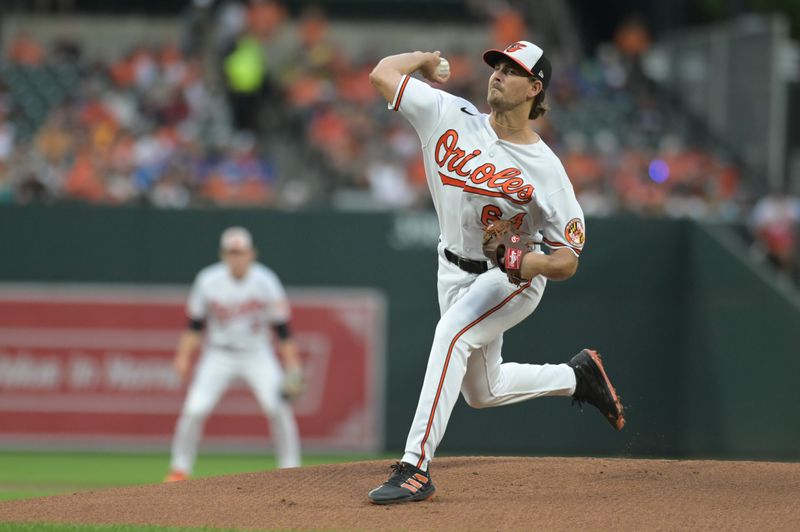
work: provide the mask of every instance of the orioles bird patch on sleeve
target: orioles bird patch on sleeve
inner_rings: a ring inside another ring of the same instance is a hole
[[[585,235],[583,223],[579,218],[574,218],[568,222],[565,229],[565,237],[569,243],[577,247],[582,247],[585,242]]]

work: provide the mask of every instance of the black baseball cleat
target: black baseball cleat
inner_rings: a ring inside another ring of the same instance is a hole
[[[577,401],[581,408],[584,401],[596,407],[616,430],[621,430],[625,424],[624,410],[619,397],[605,371],[599,354],[592,350],[584,349],[567,363],[574,370],[576,377],[576,387],[573,396],[573,403]]]
[[[387,504],[420,501],[430,498],[435,493],[435,487],[432,482],[429,474],[406,462],[398,462],[390,467],[394,471],[385,483],[369,492],[368,497],[373,504]]]

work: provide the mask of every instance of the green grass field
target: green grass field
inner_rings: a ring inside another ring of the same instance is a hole
[[[168,470],[169,456],[163,453],[122,454],[112,453],[105,454],[80,452],[68,453],[0,451],[0,500],[10,500],[123,486],[161,482]],[[200,454],[195,467],[194,478],[198,478],[267,470],[276,467],[273,455],[242,455]],[[122,532],[211,531],[218,532],[224,529],[123,526],[106,526],[0,523],[0,532]],[[379,459],[376,455],[312,455],[303,455],[303,465],[308,466],[353,461]]]
[[[16,499],[121,486],[161,482],[168,469],[169,455],[160,453],[127,454],[19,452],[0,451],[0,500]],[[197,478],[267,470],[275,468],[274,456],[243,454],[235,455],[203,454],[198,457],[193,477]],[[380,458],[374,455],[304,455],[303,466],[373,459]]]

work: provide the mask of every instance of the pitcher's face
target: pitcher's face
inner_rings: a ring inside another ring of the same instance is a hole
[[[494,71],[489,79],[487,97],[487,102],[494,111],[506,111],[524,104],[535,97],[543,89],[540,81],[533,78],[520,66],[509,60],[500,60],[495,64]]]

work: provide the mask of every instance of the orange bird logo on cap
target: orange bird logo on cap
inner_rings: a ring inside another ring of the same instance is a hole
[[[526,47],[526,45],[522,43],[518,42],[517,42],[508,46],[505,50],[505,52],[510,53],[512,53]]]

